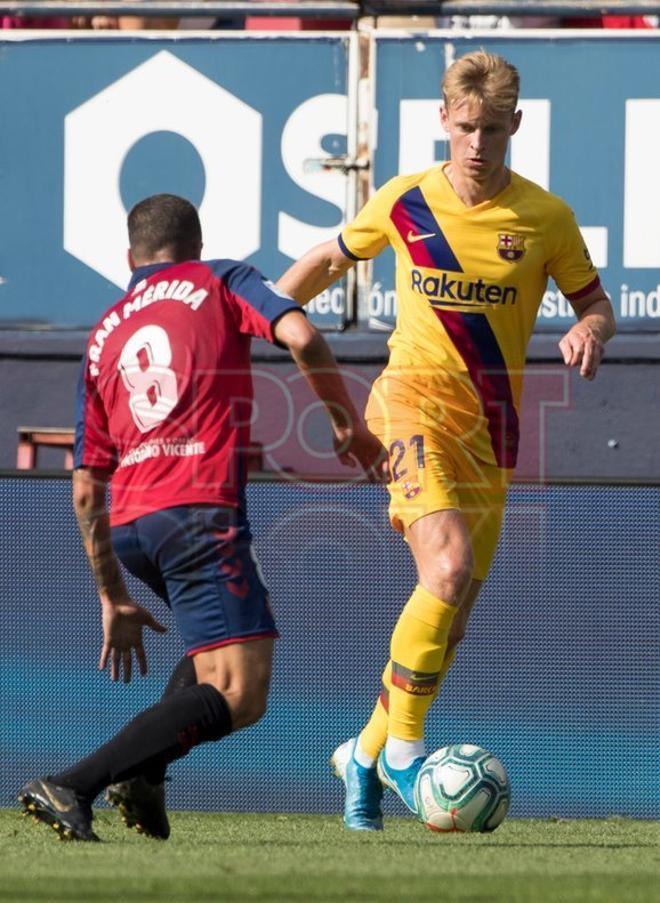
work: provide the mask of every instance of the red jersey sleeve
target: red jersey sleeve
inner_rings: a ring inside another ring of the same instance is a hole
[[[78,381],[76,411],[76,425],[74,451],[74,468],[85,467],[94,467],[106,470],[114,470],[117,463],[117,452],[109,434],[107,415],[95,384],[89,375],[89,361],[86,353],[84,357]]]

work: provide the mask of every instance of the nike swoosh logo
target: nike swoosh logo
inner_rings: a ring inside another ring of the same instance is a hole
[[[430,238],[434,237],[437,233],[414,234],[410,229],[407,236],[407,243],[414,243]]]
[[[51,803],[55,809],[61,812],[68,812],[73,808],[73,804],[63,805],[62,802],[52,795],[47,786],[42,783],[41,788],[44,793],[48,798]]]

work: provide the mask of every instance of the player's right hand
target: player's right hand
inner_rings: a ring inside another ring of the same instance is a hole
[[[132,674],[132,661],[134,653],[141,676],[147,675],[147,662],[142,640],[142,628],[147,627],[158,633],[167,633],[167,628],[155,619],[148,610],[134,602],[129,597],[122,601],[113,603],[102,599],[103,645],[99,662],[99,670],[104,670],[109,660],[111,681],[118,681],[122,669],[124,683],[130,682]]]
[[[359,464],[369,482],[390,482],[389,462],[387,453],[380,440],[369,431],[364,424],[343,427],[334,426],[334,447],[338,458],[343,465],[353,467]]]
[[[604,353],[604,343],[594,330],[585,324],[578,322],[572,326],[559,342],[559,347],[566,365],[570,367],[579,366],[580,375],[590,381],[594,379]]]

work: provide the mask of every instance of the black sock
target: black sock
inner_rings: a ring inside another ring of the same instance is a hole
[[[197,679],[193,659],[188,656],[184,656],[176,665],[161,697],[161,701],[179,690],[184,689],[197,683]]]
[[[192,747],[208,741],[217,740],[231,732],[231,715],[223,695],[209,684],[200,684],[179,690],[140,714],[107,743],[71,768],[49,778],[56,784],[74,789],[79,795],[91,800],[109,784],[147,773],[153,774],[165,769],[169,763],[187,754]]]
[[[197,678],[193,660],[190,656],[184,656],[176,665],[165,688],[161,697],[161,701],[167,698],[176,692],[187,687],[196,685]],[[146,767],[143,772],[143,776],[149,784],[156,785],[163,783],[166,777],[167,763],[160,762]]]

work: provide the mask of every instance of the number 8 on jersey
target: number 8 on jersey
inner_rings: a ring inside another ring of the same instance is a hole
[[[138,329],[125,344],[121,352],[118,365],[124,384],[130,394],[129,405],[134,422],[141,432],[146,433],[165,420],[179,401],[176,374],[168,367],[172,360],[172,349],[167,332],[160,326],[152,324]]]

